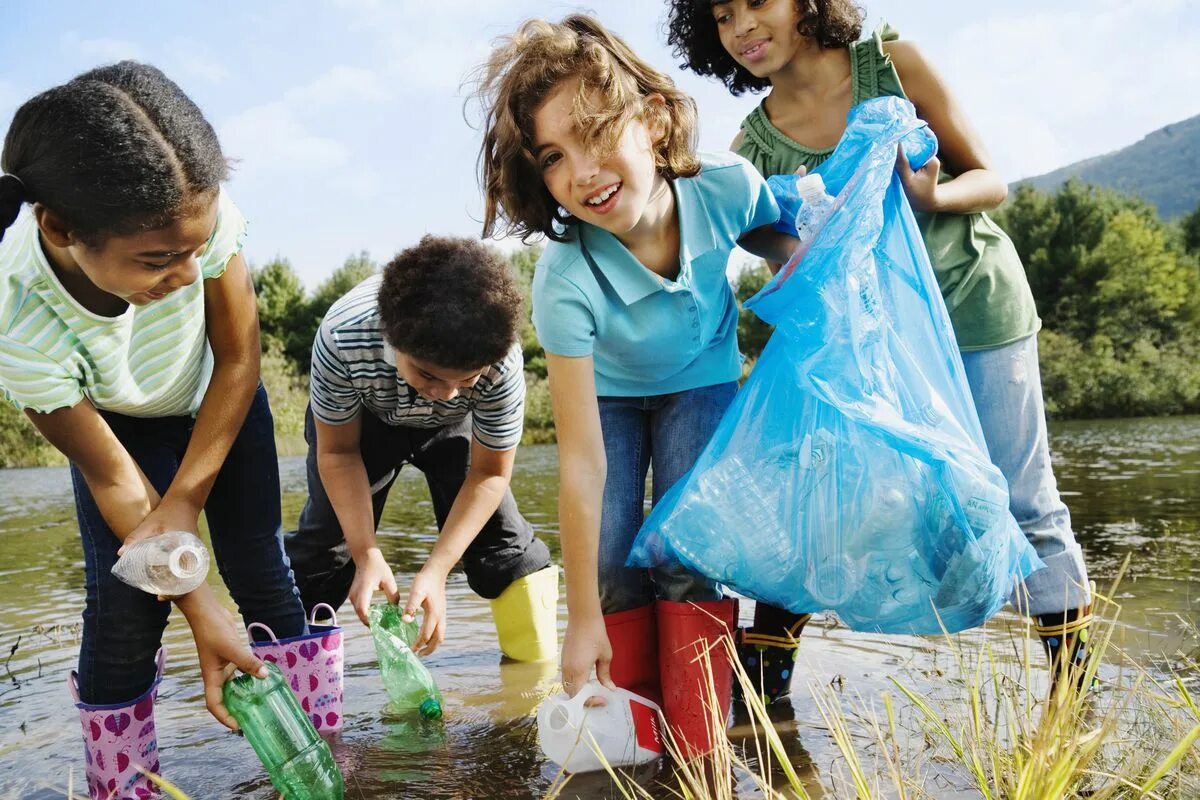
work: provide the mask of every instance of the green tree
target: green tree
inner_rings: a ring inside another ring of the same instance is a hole
[[[1094,333],[1106,336],[1118,349],[1131,347],[1139,340],[1155,346],[1178,339],[1194,323],[1196,302],[1198,298],[1198,278],[1194,263],[1169,246],[1166,228],[1160,221],[1149,221],[1129,210],[1118,212],[1110,221],[1099,241],[1083,260],[1084,271],[1097,277],[1094,292]]]
[[[273,348],[297,364],[307,349],[311,347],[311,340],[305,341],[303,335],[309,326],[309,303],[302,283],[287,259],[278,257],[262,267],[251,271],[257,297],[258,313],[264,353]]]
[[[735,293],[739,305],[738,338],[739,347],[746,356],[748,363],[757,360],[773,331],[773,327],[764,322],[753,313],[744,308],[745,302],[765,286],[772,276],[765,262],[760,262],[757,266],[745,270],[736,278]]]
[[[544,351],[537,337],[532,321],[532,285],[536,264],[544,249],[540,246],[527,246],[510,253],[509,260],[514,269],[516,279],[525,301],[525,320],[522,328],[521,339],[526,372],[543,380],[547,374]]]
[[[1182,233],[1183,245],[1186,251],[1191,254],[1200,255],[1200,207],[1181,219],[1180,226]]]

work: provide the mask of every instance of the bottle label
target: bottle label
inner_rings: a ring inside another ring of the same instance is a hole
[[[638,746],[644,749],[659,753],[666,752],[663,744],[658,713],[651,707],[631,699],[629,702]]]

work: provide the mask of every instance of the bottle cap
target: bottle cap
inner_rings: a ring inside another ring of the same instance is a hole
[[[430,697],[425,699],[419,706],[419,712],[423,718],[431,720],[438,720],[442,718],[442,709],[439,702],[434,698]]]
[[[799,177],[797,183],[797,190],[803,202],[807,203],[826,193],[826,188],[823,179],[820,174],[812,173]]]

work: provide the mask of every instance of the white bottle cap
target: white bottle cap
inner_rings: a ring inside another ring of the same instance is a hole
[[[797,184],[797,190],[803,202],[807,203],[811,202],[827,192],[823,179],[820,174],[812,173],[799,177]]]

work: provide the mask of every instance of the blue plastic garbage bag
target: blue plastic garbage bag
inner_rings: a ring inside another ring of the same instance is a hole
[[[918,166],[933,152],[937,143],[906,100],[880,97],[855,107],[836,151],[817,169],[838,206],[797,265],[791,262],[746,305],[776,329],[757,364],[695,466],[652,510],[634,544],[628,564],[645,567],[675,560],[750,597],[799,613],[832,609],[852,629],[894,633],[954,632],[982,624],[1006,602],[1018,581],[1042,565],[1009,511],[1007,483],[989,458],[950,323],[922,238],[894,168],[898,143]]]

